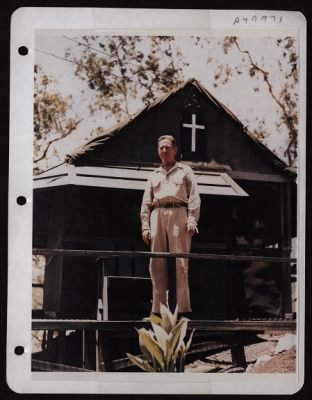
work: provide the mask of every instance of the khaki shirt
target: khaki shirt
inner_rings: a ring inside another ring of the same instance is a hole
[[[148,179],[142,202],[141,211],[142,230],[150,230],[150,215],[154,205],[161,203],[168,203],[172,202],[179,203],[187,203],[188,215],[187,223],[197,224],[200,214],[200,204],[201,202],[194,174],[190,167],[181,163],[177,162],[168,172],[161,166],[152,172]]]

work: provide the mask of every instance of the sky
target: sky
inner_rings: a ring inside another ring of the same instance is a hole
[[[224,104],[246,125],[251,132],[258,127],[259,121],[264,120],[268,136],[264,138],[264,144],[285,161],[283,150],[286,146],[288,136],[287,131],[283,125],[278,126],[280,119],[280,113],[261,76],[260,79],[251,78],[248,72],[248,62],[246,54],[242,60],[242,55],[234,45],[226,54],[222,46],[224,36],[211,36],[202,41],[203,46],[195,46],[190,37],[175,37],[175,46],[181,50],[189,66],[184,68],[183,73],[184,79],[194,78],[198,80],[220,101]],[[65,96],[73,96],[72,116],[83,120],[73,134],[55,144],[55,148],[50,149],[48,157],[41,165],[43,169],[48,168],[60,162],[69,153],[90,139],[90,132],[99,127],[108,129],[117,122],[103,111],[97,112],[91,116],[87,106],[95,100],[95,91],[88,88],[87,84],[75,75],[75,65],[65,60],[65,54],[67,47],[76,53],[82,50],[70,38],[79,40],[83,32],[49,32],[41,31],[36,34],[35,47],[35,62],[41,66],[47,75],[56,78],[55,90]],[[241,50],[248,50],[254,62],[260,67],[269,72],[274,94],[278,97],[282,87],[285,83],[285,77],[280,72],[280,65],[288,69],[280,48],[276,44],[277,36],[265,36],[245,35],[238,38]],[[236,67],[241,72],[232,76],[226,84],[215,86],[215,76],[220,70],[228,67],[232,69]],[[145,106],[139,102],[133,102],[131,111],[136,112]]]

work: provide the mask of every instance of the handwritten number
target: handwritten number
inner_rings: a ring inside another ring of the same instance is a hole
[[[283,19],[283,16],[269,15],[271,16],[263,15],[260,17],[256,16],[258,15],[254,15],[251,17],[240,16],[242,17],[236,16],[234,20],[233,25],[240,24],[242,23],[247,24],[250,22],[252,22],[254,24],[271,22],[274,23],[282,23]]]

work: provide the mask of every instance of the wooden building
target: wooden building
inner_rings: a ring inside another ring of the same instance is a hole
[[[66,162],[35,177],[34,181],[33,244],[34,248],[57,249],[124,250],[148,251],[141,238],[140,209],[144,186],[149,174],[159,163],[157,151],[157,138],[163,134],[173,134],[177,140],[179,160],[192,166],[197,178],[202,201],[199,234],[193,238],[192,253],[206,253],[220,255],[248,255],[276,257],[289,257],[291,252],[291,239],[296,236],[296,193],[295,176],[281,160],[250,134],[236,116],[216,99],[197,80],[190,80],[173,91],[160,98],[129,119],[117,125],[100,137],[91,141],[68,156]],[[262,260],[240,261],[191,259],[190,264],[190,281],[193,316],[197,319],[218,319],[280,317],[291,311],[290,286],[290,264]],[[95,318],[98,311],[98,261],[91,257],[46,256],[43,311],[46,316],[68,318]],[[149,279],[147,258],[113,257],[106,261],[105,274],[107,301],[105,312],[108,319],[138,319],[147,315],[150,309],[151,287]]]

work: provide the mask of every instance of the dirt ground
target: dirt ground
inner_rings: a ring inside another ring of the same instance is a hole
[[[251,372],[260,373],[296,373],[296,351],[294,347],[292,349],[285,351],[273,356],[271,359],[266,362],[255,367]]]
[[[296,347],[292,343],[295,339],[290,335],[284,334],[280,335],[274,334],[267,334],[265,335],[258,335],[259,342],[244,347],[245,352],[247,368],[235,367],[232,363],[231,351],[227,350],[205,357],[204,359],[198,360],[186,366],[186,372],[195,372],[244,373],[296,373]]]

